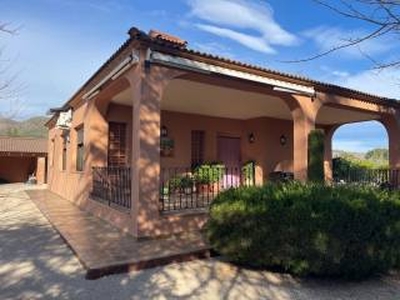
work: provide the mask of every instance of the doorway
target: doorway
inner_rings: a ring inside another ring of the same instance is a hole
[[[224,188],[236,187],[240,186],[241,164],[241,142],[240,138],[236,137],[224,136],[218,136],[217,141],[217,155],[218,161],[225,165],[225,170],[222,181],[222,184]]]

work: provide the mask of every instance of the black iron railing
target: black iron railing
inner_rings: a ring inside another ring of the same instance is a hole
[[[173,211],[202,208],[208,207],[214,198],[222,191],[232,188],[236,188],[242,186],[251,186],[255,184],[255,168],[254,163],[249,163],[242,167],[227,167],[219,165],[215,166],[202,167],[195,169],[187,167],[161,168],[160,193],[160,211]]]
[[[400,170],[396,169],[359,169],[337,170],[333,170],[334,181],[338,183],[366,184],[388,189],[399,189],[400,179]]]
[[[106,203],[110,206],[130,210],[131,206],[131,169],[128,167],[93,167],[92,170],[93,182],[91,194],[91,198],[98,201]]]

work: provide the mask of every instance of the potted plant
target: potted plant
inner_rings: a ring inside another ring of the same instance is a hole
[[[219,182],[222,178],[224,173],[224,167],[222,164],[214,163],[205,163],[195,167],[194,172],[194,179],[196,186],[196,190],[201,193],[205,193],[214,192],[215,184]]]
[[[168,157],[173,156],[174,144],[174,140],[171,139],[166,137],[162,137],[164,138],[161,138],[160,143],[161,156]]]
[[[179,175],[170,179],[169,182],[168,186],[169,186],[171,192],[178,192],[180,193],[191,194],[193,190],[194,183],[193,179],[191,175]]]

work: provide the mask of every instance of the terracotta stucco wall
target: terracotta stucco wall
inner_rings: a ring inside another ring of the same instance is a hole
[[[85,149],[87,149],[86,137],[87,133],[85,114],[86,110],[86,105],[82,105],[73,112],[73,118],[70,133],[70,139],[68,144],[67,142],[67,159],[66,170],[62,170],[62,153],[63,145],[62,130],[53,127],[49,131],[49,152],[48,175],[48,183],[50,190],[64,197],[77,203],[83,203],[87,200],[91,182],[89,169],[84,172],[78,171],[76,169],[76,146],[77,134],[76,129],[84,125]]]
[[[264,117],[247,120],[230,119],[167,111],[162,111],[161,116],[161,124],[167,127],[169,137],[174,140],[175,147],[173,157],[161,157],[161,167],[165,168],[182,167],[190,167],[191,163],[191,130],[203,130],[205,133],[205,160],[211,162],[217,160],[217,136],[229,136],[241,138],[241,152],[242,164],[249,160],[254,160],[257,166],[258,182],[259,184],[266,181],[270,172],[275,171],[293,171],[293,165],[292,161],[293,153],[293,146],[292,131],[293,125],[292,121]],[[249,133],[253,133],[255,137],[255,143],[249,143],[248,139]],[[283,147],[280,143],[280,138],[282,134],[286,137],[287,142]]]
[[[74,110],[72,124],[70,132],[70,141],[67,145],[67,166],[66,170],[62,170],[62,150],[63,144],[62,131],[54,127],[49,128],[49,145],[48,168],[48,186],[51,191],[73,202],[82,208],[86,209],[95,215],[104,219],[126,231],[132,233],[132,219],[130,214],[111,209],[107,206],[101,203],[91,200],[89,196],[92,186],[92,166],[103,166],[107,165],[108,127],[106,117],[113,121],[122,122],[127,122],[128,126],[127,130],[128,142],[131,137],[131,110],[126,111],[126,107],[110,105],[108,110],[99,113],[93,101],[79,107]],[[85,167],[83,171],[76,171],[77,134],[76,129],[82,126],[84,126]],[[131,157],[130,152],[127,157]],[[103,112],[107,117],[102,114]]]

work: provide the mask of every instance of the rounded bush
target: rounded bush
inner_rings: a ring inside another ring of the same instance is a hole
[[[356,279],[383,272],[400,266],[400,202],[398,193],[383,191],[369,187],[351,186],[329,186],[317,184],[288,183],[290,184],[274,185],[270,184],[265,186],[234,189],[221,193],[213,202],[210,209],[210,217],[206,227],[208,237],[213,248],[233,262],[251,267],[276,268],[298,275],[309,275],[342,277]]]

